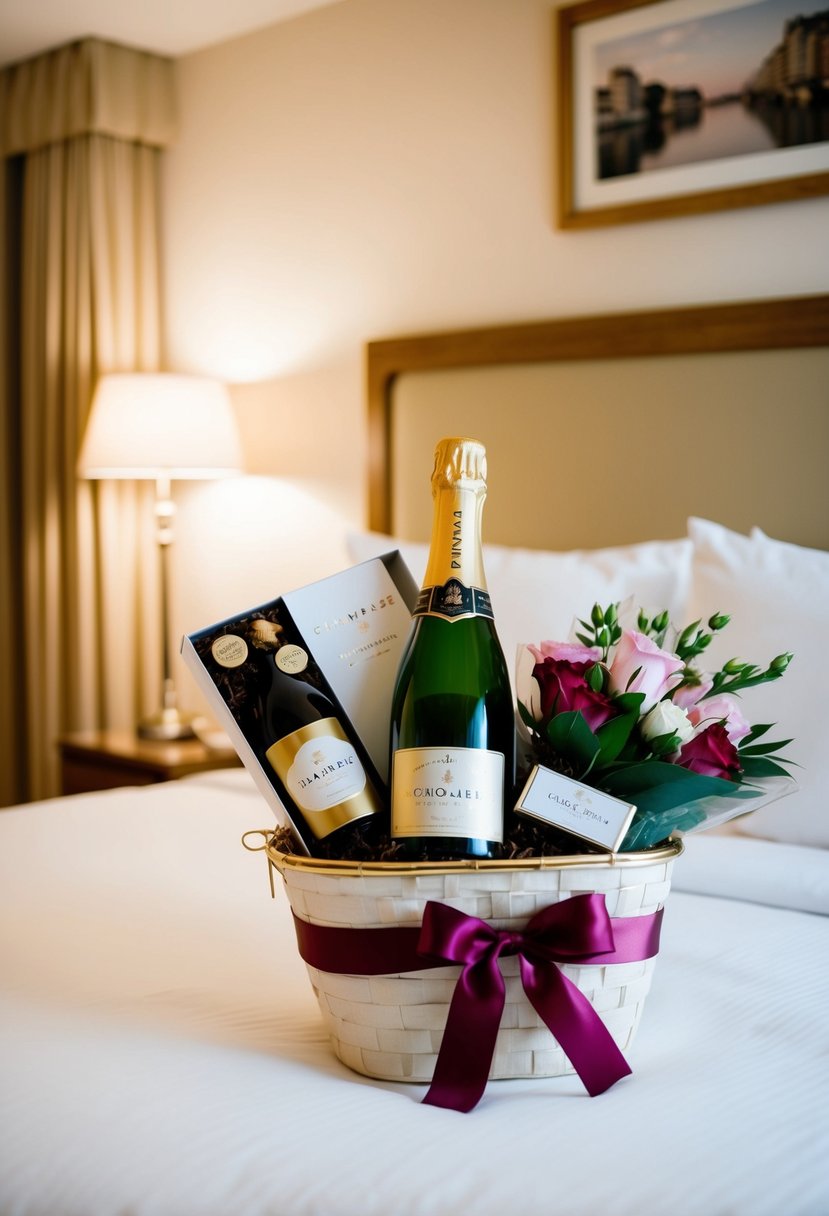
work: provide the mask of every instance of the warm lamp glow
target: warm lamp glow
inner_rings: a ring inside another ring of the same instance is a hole
[[[162,650],[162,704],[158,710],[138,724],[138,734],[148,739],[171,740],[193,737],[193,717],[179,711],[171,664],[169,629],[168,556],[173,539],[174,506],[170,484],[173,479],[216,479],[242,472],[241,446],[229,395],[224,384],[208,378],[162,373],[106,374],[98,383],[78,464],[78,474],[89,479],[153,479],[155,483],[155,518],[160,567],[160,606]]]
[[[98,383],[78,464],[79,475],[92,479],[175,479],[216,478],[240,473],[242,466],[242,451],[227,387],[218,381],[202,377],[163,373],[129,373],[104,375]]]

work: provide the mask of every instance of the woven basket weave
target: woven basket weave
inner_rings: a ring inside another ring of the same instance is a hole
[[[268,859],[282,875],[292,909],[298,919],[325,926],[372,928],[421,924],[425,902],[435,899],[484,920],[497,929],[522,929],[533,915],[549,905],[580,893],[602,893],[611,918],[652,914],[663,906],[669,891],[673,861],[683,847],[673,840],[666,847],[641,853],[558,857],[515,862],[461,862],[436,864],[331,862],[285,854],[267,845]],[[459,968],[455,966],[384,976],[333,974],[308,965],[308,972],[337,1057],[347,1066],[364,1075],[380,1079],[423,1083],[431,1080]],[[506,1000],[489,1077],[493,1079],[559,1076],[574,1071],[561,1048],[528,1002],[520,982],[517,957],[499,959],[506,986]],[[564,965],[561,970],[587,996],[622,1052],[631,1046],[651,980],[655,957],[641,962],[586,966]]]

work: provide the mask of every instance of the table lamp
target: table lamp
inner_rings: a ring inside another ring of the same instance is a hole
[[[179,711],[171,666],[169,607],[169,549],[173,539],[174,504],[171,498],[172,479],[215,479],[242,472],[241,444],[228,392],[222,383],[205,377],[163,373],[129,373],[103,375],[97,384],[78,464],[78,473],[86,479],[152,479],[155,483],[156,537],[159,551],[162,646],[162,705],[157,711],[137,725],[140,738],[173,741],[194,736],[192,717]]]

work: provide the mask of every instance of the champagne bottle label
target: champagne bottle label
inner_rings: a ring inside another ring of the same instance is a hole
[[[494,619],[489,593],[481,588],[467,586],[456,578],[452,578],[442,585],[425,587],[421,590],[412,616],[436,616],[451,621],[477,616]]]
[[[355,750],[335,718],[326,718],[302,727],[273,744],[266,753],[267,758],[305,818],[316,839],[320,839],[344,824],[371,814],[379,809],[366,779],[365,771]]]
[[[501,843],[503,836],[504,755],[499,752],[473,748],[441,747],[414,748],[396,750],[393,759],[392,790],[393,823],[392,834],[394,838],[421,837],[478,838]]]

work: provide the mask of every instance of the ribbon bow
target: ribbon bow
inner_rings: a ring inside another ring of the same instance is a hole
[[[312,967],[339,974],[380,975],[422,970],[426,961],[434,966],[463,965],[453,995],[435,1071],[425,1102],[466,1112],[475,1107],[485,1089],[505,1000],[505,988],[497,958],[503,955],[518,954],[522,984],[528,999],[565,1052],[592,1097],[603,1092],[631,1070],[590,1001],[560,972],[559,963],[604,965],[646,960],[658,953],[662,911],[635,917],[609,918],[602,894],[577,895],[542,909],[519,931],[494,929],[484,921],[435,901],[427,902],[421,926],[398,925],[380,929],[318,925],[293,915],[300,956]]]
[[[499,956],[518,954],[522,986],[530,1002],[563,1049],[592,1097],[603,1092],[632,1070],[588,999],[561,972],[557,963],[600,961],[599,955],[615,955],[614,929],[601,894],[584,894],[550,905],[534,916],[522,931],[494,929],[484,921],[433,900],[426,904],[417,953],[463,965],[454,991],[433,1079],[424,1102],[465,1112],[475,1107],[485,1090],[505,1000],[505,985],[498,963]]]

